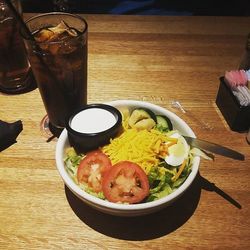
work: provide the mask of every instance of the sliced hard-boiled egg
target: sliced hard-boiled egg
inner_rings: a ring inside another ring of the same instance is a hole
[[[174,138],[178,139],[177,140],[177,143],[173,145],[168,148],[168,154],[165,158],[166,163],[173,166],[178,166],[182,164],[185,159],[187,159],[189,152],[190,147],[187,143],[183,136],[176,132],[169,137]]]

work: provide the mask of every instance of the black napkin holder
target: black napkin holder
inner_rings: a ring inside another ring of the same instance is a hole
[[[216,99],[216,104],[220,110],[230,128],[234,131],[241,132],[248,130],[250,127],[250,106],[242,106],[234,95],[231,90],[225,82],[224,77],[220,77],[220,83]]]

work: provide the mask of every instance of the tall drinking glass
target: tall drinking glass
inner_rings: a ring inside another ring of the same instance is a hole
[[[25,49],[22,38],[19,32],[19,25],[16,19],[6,4],[4,0],[0,0],[0,91],[9,94],[13,94],[20,93],[25,91],[31,86],[32,80],[32,75],[30,70],[30,66]],[[12,0],[11,2],[19,14],[22,15],[21,5],[19,0]]]
[[[24,40],[33,72],[47,113],[49,122],[45,119],[42,120],[45,127],[49,124],[50,131],[54,134],[60,132],[65,126],[65,119],[72,111],[87,103],[87,36],[88,26],[86,21],[79,16],[67,13],[54,12],[37,15],[26,21],[26,24],[35,38],[35,41],[24,36]]]

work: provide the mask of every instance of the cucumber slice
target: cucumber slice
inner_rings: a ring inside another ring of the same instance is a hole
[[[167,132],[168,131],[173,130],[173,126],[171,121],[168,117],[160,115],[156,115],[156,124],[157,122],[156,127],[157,129],[163,132]]]

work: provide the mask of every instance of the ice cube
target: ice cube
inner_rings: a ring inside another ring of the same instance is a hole
[[[49,27],[45,29],[40,30],[35,36],[36,41],[41,42],[58,42],[66,40],[71,37],[76,37],[78,32],[74,29],[70,27],[63,21],[61,21],[57,26],[53,27]],[[41,44],[40,47],[44,50],[48,50],[52,54],[63,53],[62,49],[64,49],[66,54],[71,52],[76,48],[72,48],[69,44],[69,46],[65,46],[65,44],[59,44],[54,43],[50,44]],[[61,52],[58,51],[60,50]]]
[[[35,40],[38,42],[44,42],[50,40],[50,39],[54,34],[54,32],[47,29],[44,29],[35,34]]]
[[[70,27],[63,21],[61,21],[56,27],[52,27],[48,29],[53,32],[54,32],[54,34],[58,36],[63,33],[65,32],[69,33],[67,34],[74,37],[78,35],[77,34],[76,30]]]

